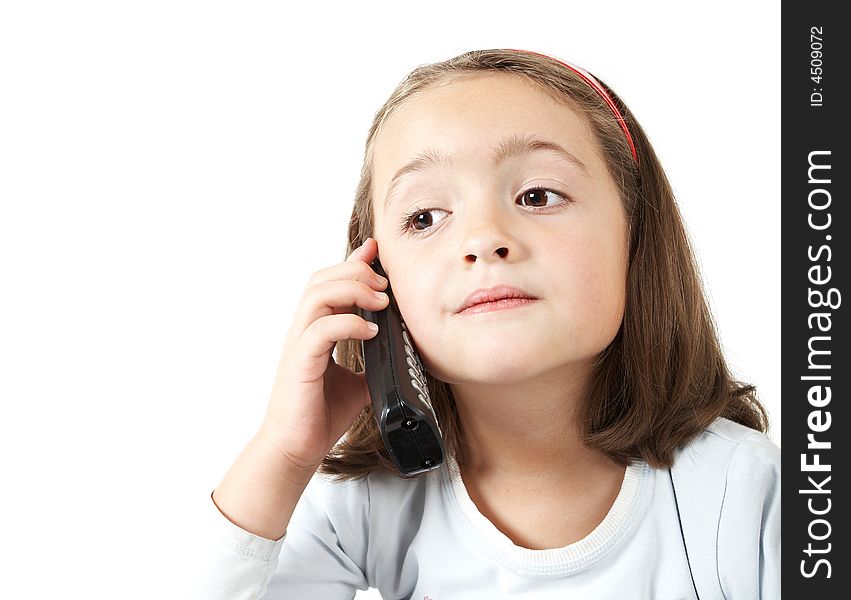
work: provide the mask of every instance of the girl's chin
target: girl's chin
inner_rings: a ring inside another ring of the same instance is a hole
[[[488,362],[484,362],[477,360],[472,362],[468,360],[459,365],[447,365],[443,368],[439,367],[426,368],[432,376],[448,384],[483,384],[502,385],[516,383],[535,378],[539,373],[541,366],[540,362],[531,365],[525,361],[508,362],[503,360]]]

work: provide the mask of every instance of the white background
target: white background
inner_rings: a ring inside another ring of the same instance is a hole
[[[0,446],[3,473],[0,506],[2,597],[170,598],[201,537],[199,509],[261,421],[285,334],[309,274],[344,259],[346,230],[371,118],[399,81],[413,68],[473,49],[509,47],[541,51],[585,67],[617,90],[646,129],[673,185],[696,250],[727,358],[736,376],[756,384],[773,420],[771,439],[780,442],[779,14],[773,2],[721,2],[699,5],[676,2],[524,2],[323,2],[307,7],[276,2],[6,2],[0,10]]]

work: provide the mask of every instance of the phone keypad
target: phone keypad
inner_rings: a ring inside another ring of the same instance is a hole
[[[406,355],[406,362],[408,366],[408,372],[411,378],[411,384],[417,391],[419,400],[424,403],[432,413],[434,413],[430,399],[427,383],[423,374],[424,370],[418,356],[414,350],[413,345],[409,337],[406,325],[402,321],[402,335],[403,343]]]

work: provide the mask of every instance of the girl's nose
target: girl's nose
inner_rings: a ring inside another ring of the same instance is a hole
[[[509,253],[509,248],[505,246],[501,246],[489,254],[487,251],[476,253],[470,253],[465,256],[465,258],[468,262],[473,263],[480,259],[486,259],[491,257],[495,260],[507,258]]]
[[[469,225],[462,243],[462,254],[468,263],[497,261],[514,258],[516,253],[516,243],[509,231],[509,226],[506,215],[497,214],[500,210],[493,208],[489,209],[484,208],[469,217]]]

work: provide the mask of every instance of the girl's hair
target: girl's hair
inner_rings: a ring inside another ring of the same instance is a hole
[[[373,235],[373,150],[376,138],[389,116],[407,100],[432,86],[470,75],[504,74],[521,78],[587,118],[625,208],[630,228],[629,255],[625,311],[622,324],[613,341],[597,356],[588,398],[579,411],[585,445],[602,451],[621,466],[638,456],[659,469],[672,466],[674,450],[696,437],[718,417],[724,417],[765,433],[768,427],[768,414],[757,398],[755,387],[734,380],[725,362],[686,232],[670,185],[644,131],[621,99],[597,78],[618,107],[633,138],[639,160],[634,160],[623,130],[605,100],[586,81],[559,61],[534,53],[499,49],[470,51],[448,60],[418,67],[401,82],[375,116],[366,141],[365,157],[349,227],[345,257]],[[339,480],[360,478],[377,469],[400,475],[382,441],[370,404],[325,458],[318,470]],[[443,431],[445,448],[463,469],[465,462],[462,427],[450,387],[426,373],[432,404]],[[364,370],[360,340],[338,341],[335,362],[356,372]]]

